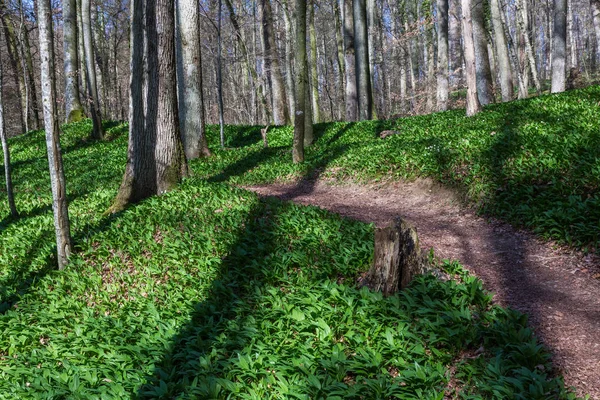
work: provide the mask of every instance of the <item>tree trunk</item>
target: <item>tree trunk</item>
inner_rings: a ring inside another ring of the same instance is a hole
[[[425,269],[425,260],[419,246],[419,242],[416,229],[400,217],[396,217],[392,223],[386,227],[377,229],[375,233],[374,254],[374,263],[361,284],[375,291],[380,291],[387,297],[408,286],[415,276],[423,273]]]
[[[292,24],[292,18],[290,17],[289,4],[286,0],[284,2],[285,7],[284,14],[285,34],[286,32],[285,45],[286,81],[286,85],[288,100],[290,123],[294,124],[295,108],[295,89],[294,84],[293,63],[294,41],[294,36]]]
[[[501,11],[498,0],[490,0],[490,7],[495,46],[498,63],[499,76],[502,99],[503,103],[514,99],[514,88],[511,70],[511,66],[508,48],[502,24]]]
[[[65,93],[64,92],[65,106],[65,114],[67,122],[75,122],[84,118],[84,114],[79,95],[79,73],[77,17],[76,0],[63,0],[63,30],[64,42],[63,40],[64,57]]]
[[[552,64],[552,73],[551,92],[554,93],[563,92],[566,87],[566,22],[567,18],[566,14],[567,8],[566,0],[554,0],[554,18]]]
[[[353,0],[354,32],[356,72],[358,107],[359,120],[371,120],[373,114],[370,71],[369,72],[367,19],[366,10],[366,0]]]
[[[343,0],[334,0],[333,5],[333,12],[335,20],[335,31],[337,54],[337,61],[338,73],[337,78],[338,82],[337,86],[338,88],[339,104],[345,104],[344,78],[345,74],[344,44],[343,39],[343,23],[341,15],[340,4]],[[338,111],[338,121],[343,119],[340,107],[337,107]]]
[[[474,48],[471,12],[471,0],[461,0],[462,10],[462,20],[464,51],[464,56],[466,68],[467,90],[466,110],[467,116],[472,116],[481,111],[481,105],[478,98],[477,91],[477,84],[475,58],[475,48]]]
[[[356,121],[358,118],[358,105],[356,73],[356,67],[355,52],[353,5],[352,0],[343,0],[343,11],[344,21],[343,26],[344,32],[343,36],[344,40],[345,68],[345,76],[346,80],[345,95],[346,121]]]
[[[221,148],[225,148],[224,125],[224,107],[223,94],[222,71],[222,4],[221,0],[218,0],[217,5],[218,9],[217,14],[217,52],[216,63],[217,61],[216,69],[217,91],[217,97],[219,117],[219,122],[220,142]]]
[[[96,80],[95,57],[91,25],[91,4],[90,0],[82,0],[82,6],[81,13],[83,29],[83,35],[87,72],[88,102],[93,125],[91,137],[97,140],[102,140],[104,135]]]
[[[6,136],[6,131],[4,121],[4,114],[2,93],[3,79],[3,72],[2,61],[0,58],[0,140],[3,151],[3,158],[5,175],[5,179],[8,201],[11,216],[16,217],[18,214],[14,199],[14,194],[11,176],[11,167],[10,154]]]
[[[274,123],[277,125],[284,125],[288,124],[290,120],[289,116],[289,112],[286,101],[286,93],[285,86],[281,70],[275,38],[271,0],[262,0],[263,10],[263,33],[265,52],[265,70],[269,73],[273,95],[273,111]]]
[[[591,0],[592,16],[594,30],[595,34],[596,44],[596,60],[600,55],[600,0]]]
[[[210,156],[206,136],[206,125],[203,92],[202,64],[201,60],[200,13],[198,0],[178,0],[176,9],[177,15],[177,69],[179,104],[179,120],[184,150],[188,160],[194,159],[201,156],[205,157]]]
[[[308,26],[309,32],[310,54],[309,70],[310,74],[309,84],[311,91],[312,110],[313,117],[312,122],[316,123],[321,122],[319,91],[319,85],[317,65],[318,61],[317,52],[317,44],[315,28],[315,7],[314,0],[310,0],[308,7]]]
[[[66,265],[71,252],[71,241],[66,188],[59,137],[59,127],[58,112],[56,100],[56,86],[51,5],[50,0],[38,0],[39,45],[40,47],[42,92],[47,151],[48,157],[53,199],[53,209],[57,248],[58,269],[63,269]]]
[[[187,173],[187,165],[180,134],[177,101],[177,86],[176,75],[174,2],[167,0],[132,0],[131,5],[131,49],[130,116],[128,159],[122,183],[116,198],[109,212],[117,212],[123,209],[127,204],[137,202],[153,195],[159,195],[172,189]],[[147,69],[143,65],[144,33],[146,31]],[[144,10],[146,19],[144,25]]]
[[[448,20],[448,15],[449,7],[448,0],[437,0],[437,9],[438,27],[437,31],[438,49],[437,78],[437,107],[438,111],[444,111],[448,109],[449,86],[448,71],[448,33],[449,29]]]
[[[473,4],[472,11],[473,33],[473,37],[475,49],[476,73],[477,81],[477,92],[480,104],[485,105],[493,103],[493,83],[487,48],[487,37],[485,25],[484,5],[483,1],[478,0]]]
[[[305,1],[296,0],[296,96],[296,110],[294,126],[293,151],[293,163],[299,163],[304,161],[304,145],[305,125],[312,122],[307,119],[305,113],[307,100],[306,99],[307,84],[306,80],[308,75],[307,68],[306,34],[307,28],[306,18],[307,6]]]

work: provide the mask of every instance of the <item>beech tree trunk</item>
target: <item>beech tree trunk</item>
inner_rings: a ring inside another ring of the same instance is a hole
[[[353,0],[355,54],[358,107],[359,120],[368,120],[372,119],[373,112],[371,79],[369,68],[369,60],[367,23],[366,0]]]
[[[595,35],[596,41],[596,57],[600,57],[600,0],[591,0],[592,18]]]
[[[514,88],[511,70],[511,66],[508,48],[502,24],[501,11],[498,0],[490,0],[490,7],[494,39],[496,50],[496,54],[498,62],[498,66],[500,86],[503,102],[514,100]]]
[[[63,43],[64,57],[65,93],[64,92],[65,106],[65,114],[67,122],[75,122],[80,120],[84,117],[84,113],[79,94],[79,73],[77,17],[76,0],[63,0],[63,33],[64,39]]]
[[[296,95],[296,110],[294,126],[293,151],[293,163],[299,163],[304,161],[304,145],[305,125],[313,122],[306,119],[306,105],[307,79],[308,75],[307,68],[307,57],[306,44],[307,22],[306,18],[307,6],[305,1],[296,0]]]
[[[197,0],[177,0],[177,69],[179,104],[179,119],[182,138],[185,153],[188,160],[194,159],[203,156],[210,156],[206,137],[204,101],[202,87],[203,83],[201,58],[200,15],[199,4]]]
[[[474,45],[471,12],[471,0],[461,0],[462,10],[462,20],[464,51],[464,57],[466,68],[467,89],[466,110],[467,116],[472,116],[481,111],[481,105],[478,98],[477,91],[477,83],[475,59],[475,50]]]
[[[493,83],[487,47],[487,41],[485,24],[484,5],[482,0],[476,0],[472,8],[473,37],[475,48],[476,73],[477,79],[477,92],[479,101],[483,106],[493,102]]]
[[[554,0],[553,40],[552,61],[552,73],[551,92],[556,93],[565,91],[566,85],[566,27],[567,15],[566,17],[567,7],[566,0]]]
[[[82,19],[84,47],[86,62],[87,73],[88,101],[91,117],[93,123],[92,138],[98,140],[102,140],[104,136],[97,85],[96,79],[95,58],[95,48],[94,50],[91,22],[91,4],[90,0],[82,0],[82,8],[81,13]]]
[[[345,92],[345,97],[346,121],[356,121],[358,118],[358,101],[357,92],[356,69],[355,49],[354,44],[354,28],[353,5],[352,0],[343,0],[343,18],[344,16],[343,27],[344,50],[345,58],[345,77],[346,81]]]
[[[10,212],[13,217],[17,217],[18,213],[15,203],[11,174],[11,168],[10,153],[7,141],[4,119],[3,99],[2,95],[3,75],[3,70],[1,56],[0,59],[0,141],[2,146],[6,188]]]
[[[52,208],[53,208],[57,248],[57,260],[59,269],[63,269],[66,265],[71,252],[71,246],[70,225],[68,213],[67,194],[59,137],[59,124],[56,97],[56,81],[55,74],[52,17],[50,0],[37,0],[38,4],[39,44],[40,48],[41,68],[42,98],[44,114],[44,123],[46,135],[46,141],[53,200]]]
[[[448,0],[437,0],[436,4],[437,8],[438,27],[437,31],[438,51],[437,74],[437,107],[438,111],[444,111],[448,109],[449,86],[448,71],[448,38],[449,28],[448,15],[449,7]]]
[[[309,69],[310,73],[309,82],[312,105],[312,121],[316,123],[321,122],[319,91],[319,83],[317,65],[318,61],[317,48],[317,44],[315,28],[315,4],[314,0],[310,0],[308,7],[308,24],[309,34],[310,56]]]
[[[109,212],[118,212],[128,204],[143,200],[148,197],[165,193],[178,184],[183,176],[187,175],[187,165],[180,134],[177,101],[176,62],[175,51],[175,29],[174,2],[167,0],[131,0],[131,64],[128,161],[122,183],[116,198]],[[147,67],[143,65],[144,40],[146,39]]]

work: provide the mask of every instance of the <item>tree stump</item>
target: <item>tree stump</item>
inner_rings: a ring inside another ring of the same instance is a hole
[[[268,141],[267,134],[270,127],[270,125],[269,125],[260,130],[263,141],[263,146],[264,148],[268,148]]]
[[[415,276],[424,273],[426,261],[420,249],[416,229],[402,218],[398,216],[386,227],[376,229],[375,236],[374,263],[361,284],[375,291],[380,291],[385,295],[390,295],[408,286]]]

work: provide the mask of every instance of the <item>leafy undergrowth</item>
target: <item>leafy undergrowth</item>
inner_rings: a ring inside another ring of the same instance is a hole
[[[373,121],[357,123],[331,123],[315,125],[317,143],[306,153],[306,162],[298,166],[291,164],[290,148],[293,134],[291,127],[274,128],[269,131],[271,148],[263,150],[258,127],[230,127],[227,132],[230,146],[236,150],[216,151],[216,157],[208,161],[195,163],[194,168],[201,175],[215,181],[251,184],[322,176],[339,180],[349,179],[368,181],[429,177],[457,188],[466,194],[483,212],[500,217],[516,225],[526,227],[544,237],[593,251],[600,243],[600,149],[600,87],[594,86],[587,89],[488,106],[483,112],[472,118],[464,117],[464,110],[459,110],[387,121]],[[378,139],[378,133],[386,129],[397,130],[400,134]]]
[[[42,132],[34,132],[11,141],[19,218],[4,218],[0,224],[0,399],[116,398],[379,399],[441,399],[457,390],[462,398],[575,398],[565,390],[560,378],[551,377],[547,352],[534,340],[522,315],[494,307],[478,280],[467,275],[458,264],[446,263],[444,267],[456,280],[445,282],[422,276],[405,292],[389,298],[355,287],[355,278],[370,265],[372,254],[372,226],[341,218],[320,209],[261,199],[247,191],[198,177],[188,179],[173,192],[152,198],[113,216],[103,216],[118,188],[126,157],[126,126],[109,124],[109,141],[97,143],[84,140],[92,126],[87,122],[70,125],[62,137],[76,250],[66,271],[55,271],[51,200]],[[0,215],[9,215],[5,202],[0,202]]]

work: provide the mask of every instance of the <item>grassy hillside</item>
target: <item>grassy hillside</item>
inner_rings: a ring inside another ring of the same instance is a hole
[[[322,175],[371,179],[427,174],[466,185],[487,207],[502,205],[501,196],[485,197],[487,185],[469,176],[479,176],[469,167],[462,173],[443,171],[457,159],[484,160],[481,143],[499,139],[503,132],[484,135],[485,115],[469,122],[455,113],[397,121],[388,124],[402,127],[403,135],[384,140],[374,139],[377,123],[320,125],[320,139],[301,167],[289,164],[291,131],[286,128],[274,131],[270,149],[261,149],[256,128],[229,128],[230,146],[242,147],[234,150],[216,150],[214,159],[192,163],[196,174],[171,193],[141,203],[113,216],[103,217],[119,185],[126,158],[126,126],[109,124],[109,141],[98,143],[85,141],[91,127],[87,122],[68,126],[62,138],[76,251],[66,271],[55,271],[51,200],[42,132],[36,132],[11,140],[19,219],[10,218],[5,200],[0,203],[0,346],[0,398],[236,398],[259,399],[358,398],[442,399],[450,381],[468,398],[571,398],[559,379],[549,375],[548,353],[534,339],[523,315],[493,306],[479,283],[453,262],[443,266],[457,280],[444,282],[428,277],[418,278],[407,292],[388,298],[354,286],[355,277],[368,267],[372,256],[372,226],[339,217],[318,209],[259,199],[256,195],[227,185],[223,181],[250,182]],[[481,130],[462,128],[464,138],[449,132],[437,139],[432,134],[463,123]],[[450,158],[437,158],[434,144],[449,150],[454,142]],[[588,104],[597,91],[582,92],[582,103]],[[505,107],[525,107],[527,103],[496,107],[496,115]],[[469,136],[473,147],[460,145]]]
[[[600,88],[596,86],[582,90],[489,106],[474,118],[464,117],[464,109],[390,121],[321,124],[316,126],[317,142],[307,153],[306,162],[299,166],[292,166],[290,152],[292,129],[288,127],[271,130],[270,148],[263,151],[258,127],[232,128],[228,129],[229,146],[243,149],[219,151],[214,159],[194,165],[196,171],[211,180],[241,183],[253,183],[295,179],[320,175],[331,178],[365,181],[428,177],[456,187],[463,192],[485,212],[530,229],[544,237],[591,250],[598,247],[600,238]],[[382,140],[376,135],[384,129],[393,129],[401,133]]]

